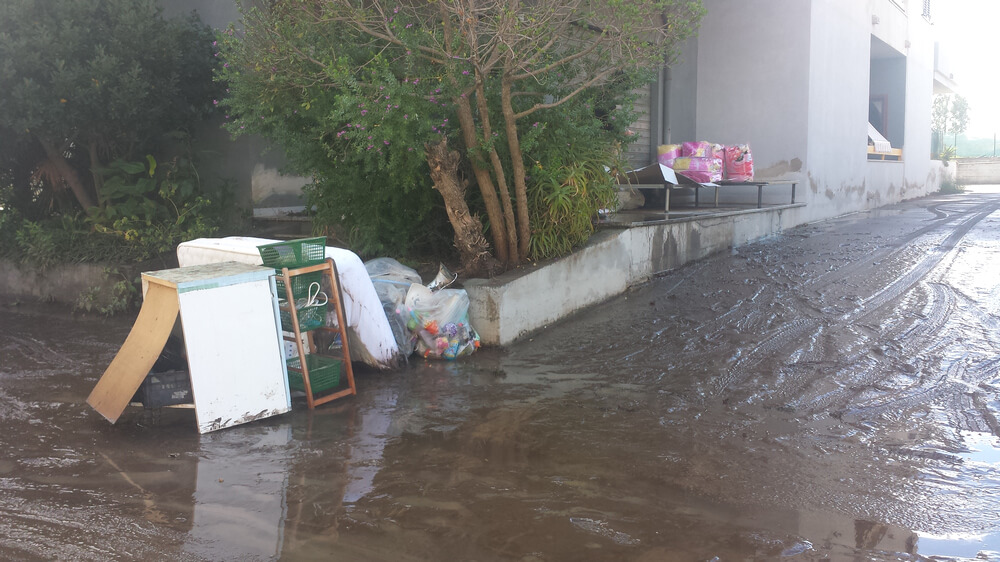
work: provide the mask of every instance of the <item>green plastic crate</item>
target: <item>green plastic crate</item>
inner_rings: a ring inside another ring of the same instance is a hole
[[[325,260],[325,237],[315,237],[313,238],[299,239],[258,246],[258,250],[261,256],[264,266],[275,268],[279,273],[282,268],[294,269],[319,264]]]
[[[342,361],[334,358],[312,354],[306,356],[306,364],[309,370],[309,377],[313,394],[334,389],[340,385],[340,374]],[[305,391],[304,381],[302,376],[300,359],[296,357],[287,361],[289,386],[292,390]]]
[[[309,331],[326,325],[327,303],[321,305],[309,306],[296,309],[300,331]],[[290,332],[294,331],[291,312],[287,310],[279,310],[279,314],[283,331]],[[284,305],[284,299],[280,303]]]

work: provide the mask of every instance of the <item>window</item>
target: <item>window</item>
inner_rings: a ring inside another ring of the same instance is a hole
[[[901,160],[904,136],[906,83],[906,57],[901,53],[876,37],[871,36],[871,47],[868,116],[868,158],[878,160]]]

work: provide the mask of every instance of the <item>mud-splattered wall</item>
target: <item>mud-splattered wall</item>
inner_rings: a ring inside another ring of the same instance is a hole
[[[763,179],[796,179],[805,188],[801,200],[809,206],[802,218],[813,221],[919,196],[939,188],[930,165],[930,105],[933,82],[933,43],[930,23],[920,15],[918,6],[909,12],[890,0],[873,0],[863,3],[832,0],[750,2],[704,0],[707,13],[694,46],[687,46],[683,65],[673,70],[689,79],[670,83],[670,123],[679,126],[695,117],[688,139],[674,134],[672,140],[705,140],[724,143],[746,142],[752,146],[757,178]],[[867,131],[870,74],[874,71],[872,47],[873,36],[905,60],[905,103],[896,108],[904,113],[901,133],[903,162],[874,162],[867,159]]]

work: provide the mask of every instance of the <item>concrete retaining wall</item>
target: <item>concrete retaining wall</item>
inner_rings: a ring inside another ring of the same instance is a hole
[[[581,250],[551,263],[507,273],[490,280],[474,279],[463,283],[470,296],[470,321],[486,345],[505,345],[586,307],[619,295],[629,287],[646,281],[657,274],[722,251],[731,249],[802,223],[805,205],[796,205],[737,211],[709,216],[670,220],[664,223],[619,230],[602,230]]]
[[[115,283],[127,278],[131,280],[138,276],[139,271],[151,269],[162,269],[162,267],[147,267],[143,270],[141,265],[125,266],[110,266],[123,273],[113,273],[109,275],[107,271],[108,265],[83,263],[58,265],[42,271],[20,266],[8,260],[0,259],[0,296],[9,299],[26,299],[55,302],[73,306],[85,292],[90,292],[96,306],[106,306],[112,298],[112,288]]]
[[[981,184],[1000,184],[1000,159],[988,158],[978,158],[976,159],[963,159],[955,161],[953,165],[956,169],[956,179],[957,183],[962,184],[983,185]]]

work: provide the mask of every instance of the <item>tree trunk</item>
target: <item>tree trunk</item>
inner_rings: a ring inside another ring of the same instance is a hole
[[[500,200],[503,206],[507,235],[509,259],[508,265],[519,265],[524,257],[519,250],[517,225],[503,166],[495,147],[489,150],[490,161],[500,194]],[[480,121],[482,125],[484,137],[487,143],[492,143],[492,137],[493,133],[489,116],[488,105],[484,87],[481,77],[477,81],[476,95]]]
[[[471,156],[470,160],[476,180],[483,198],[489,220],[494,247],[500,261],[508,265],[510,258],[508,251],[507,235],[502,208],[489,172],[480,163],[477,158]],[[475,123],[470,103],[467,97],[459,96],[454,99],[457,109],[457,114],[463,139],[467,152],[478,150]]]
[[[80,206],[85,210],[94,206],[95,204],[91,196],[82,182],[77,172],[65,159],[62,152],[51,144],[39,138],[39,141],[45,151],[47,156],[63,179],[68,184]]]
[[[469,277],[490,276],[501,270],[501,265],[490,252],[488,243],[482,232],[482,225],[478,218],[471,215],[465,197],[465,191],[458,175],[460,156],[459,152],[448,148],[446,138],[437,143],[425,145],[425,153],[434,187],[443,197],[448,216],[455,232],[455,245],[459,252],[463,273]]]
[[[515,189],[515,196],[517,207],[517,217],[519,248],[519,254],[526,259],[528,255],[531,229],[527,199],[527,191],[525,177],[526,173],[517,130],[515,114],[512,104],[510,81],[505,77],[502,82],[501,97],[502,112],[505,120],[506,132],[512,165]],[[505,69],[505,74],[510,70]]]
[[[103,167],[98,155],[98,146],[96,140],[91,140],[88,146],[88,149],[94,186],[97,197],[98,203],[103,206],[102,187],[103,182],[101,175],[96,171]]]

